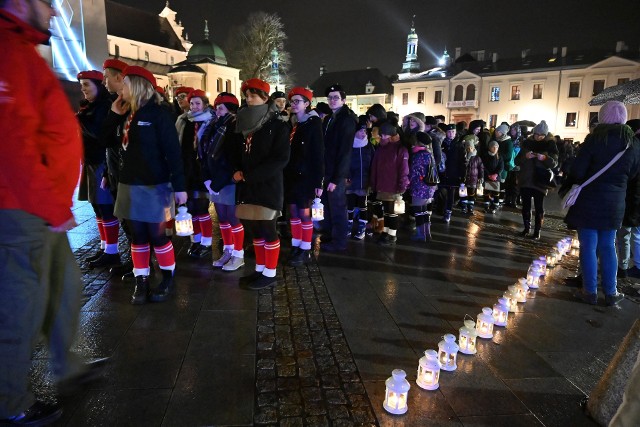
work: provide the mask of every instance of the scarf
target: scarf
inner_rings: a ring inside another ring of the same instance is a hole
[[[362,139],[359,139],[354,137],[353,148],[361,148],[367,145],[368,143],[368,138],[366,137]]]
[[[466,151],[465,149],[465,154],[466,158],[465,159],[467,163],[468,163],[471,158],[476,156],[477,154],[477,150],[473,149],[475,150],[470,151]]]
[[[213,145],[213,151],[210,155],[216,160],[222,152],[220,143],[226,132],[229,122],[234,118],[233,114],[228,113],[225,116],[217,118],[214,122],[209,122],[204,132],[204,136],[197,148],[199,158],[204,159],[209,152],[212,145]]]
[[[251,134],[260,129],[263,125],[278,113],[277,106],[273,103],[269,104],[265,104],[254,106],[246,106],[239,109],[237,113],[236,132],[241,133],[246,138]]]

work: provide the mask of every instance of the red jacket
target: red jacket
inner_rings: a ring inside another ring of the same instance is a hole
[[[400,194],[404,193],[409,184],[408,150],[400,143],[400,139],[397,135],[392,137],[388,143],[380,143],[374,154],[370,174],[370,185],[373,191]]]
[[[82,142],[76,118],[58,80],[34,47],[47,40],[47,36],[31,27],[8,12],[0,10],[0,43],[3,58],[0,62],[0,127],[2,134],[0,161],[0,209],[19,209],[39,217],[53,226],[60,225],[72,217],[71,209],[73,193],[79,177],[80,162],[82,157]]]

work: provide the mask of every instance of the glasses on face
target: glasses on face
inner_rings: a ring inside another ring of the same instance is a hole
[[[186,97],[187,99],[187,94],[180,94],[176,96],[176,99],[181,100],[185,99]]]
[[[291,99],[291,101],[290,101],[292,105],[297,105],[301,103],[304,103],[304,100],[300,99]]]
[[[337,95],[335,96],[327,96],[327,99],[330,101],[335,101],[343,99],[339,96]]]

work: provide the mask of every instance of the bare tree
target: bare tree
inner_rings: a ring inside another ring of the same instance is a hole
[[[250,15],[245,24],[231,29],[227,42],[227,51],[231,65],[240,69],[240,79],[245,80],[252,78],[259,78],[266,81],[272,81],[272,53],[275,49],[278,54],[278,69],[280,86],[288,85],[293,76],[289,72],[291,61],[290,54],[284,48],[284,42],[287,38],[282,21],[276,13],[270,14],[262,12],[257,12]]]

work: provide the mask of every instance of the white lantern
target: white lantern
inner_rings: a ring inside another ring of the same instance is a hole
[[[503,298],[505,298],[509,312],[516,312],[517,310],[517,301],[515,298],[515,296],[511,290],[512,289],[509,289],[503,293]]]
[[[322,221],[324,218],[324,207],[322,203],[321,204],[321,199],[316,197],[313,201],[311,208],[312,220],[315,221]]]
[[[416,381],[417,385],[423,389],[430,390],[436,390],[439,386],[440,366],[438,362],[438,353],[434,350],[426,350],[423,357],[419,361]]]
[[[175,227],[177,236],[189,236],[193,234],[193,229],[192,216],[188,212],[186,206],[179,206],[178,209],[178,213],[175,218]]]
[[[548,268],[552,268],[555,267],[555,266],[558,261],[558,255],[557,250],[553,249],[549,255],[547,255],[547,266]]]
[[[475,328],[475,322],[471,319],[464,319],[464,326],[459,329],[459,351],[465,354],[476,354],[477,352],[476,346],[477,340],[477,332]]]
[[[476,329],[479,337],[482,338],[489,339],[493,337],[493,329],[494,323],[493,312],[492,308],[485,307],[482,309],[482,313],[478,314],[477,318]]]
[[[457,354],[459,347],[455,342],[455,336],[451,334],[445,334],[442,341],[440,341],[438,345],[439,349],[438,356],[438,361],[442,370],[449,371],[454,371],[457,367]]]
[[[406,374],[404,370],[398,369],[394,369],[392,372],[392,376],[387,379],[385,383],[386,387],[385,398],[383,405],[384,409],[393,414],[402,414],[406,413],[408,409],[407,402],[410,385],[406,378]]]
[[[524,303],[527,301],[527,297],[529,289],[529,287],[527,284],[527,279],[525,278],[519,278],[517,283],[515,284],[516,298],[517,302],[520,303]]]
[[[540,256],[538,259],[539,262],[541,267],[541,276],[546,276],[547,270],[547,260],[545,256]]]
[[[540,276],[541,276],[539,264],[535,260],[529,268],[527,274],[526,282],[529,288],[534,289],[539,289]]]
[[[468,193],[465,184],[460,184],[459,191],[459,197],[467,197]]]
[[[556,254],[557,262],[559,262],[561,261],[564,254],[564,248],[563,243],[561,240],[556,246],[555,250]]]
[[[404,214],[405,212],[405,203],[402,197],[397,197],[394,202],[394,213],[397,214]]]
[[[507,304],[507,299],[503,297],[504,298],[499,298],[498,303],[494,304],[492,313],[494,320],[495,326],[507,327],[509,308]]]
[[[544,266],[542,261],[538,260],[534,260],[532,264],[537,269],[538,281],[538,285],[540,285],[544,279],[543,279],[545,264]],[[545,263],[546,265],[546,260]]]
[[[571,247],[574,249],[579,249],[580,247],[580,243],[578,239],[578,238],[573,237],[571,241]]]

